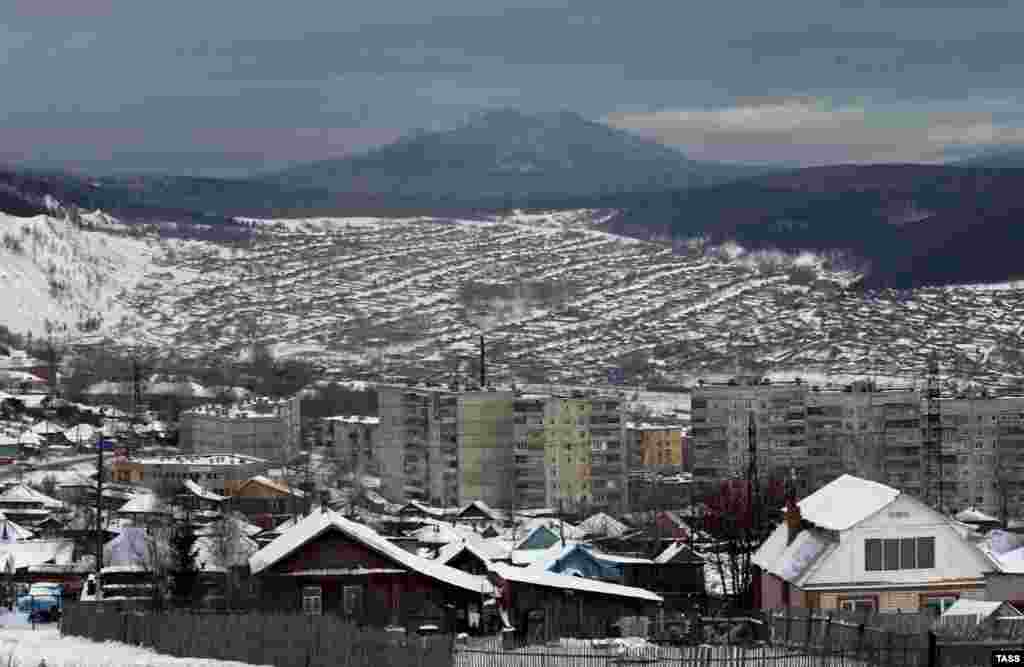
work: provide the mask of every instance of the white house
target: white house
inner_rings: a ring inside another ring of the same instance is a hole
[[[985,599],[985,575],[993,570],[992,562],[969,537],[972,529],[928,507],[923,502],[896,489],[845,474],[797,503],[793,497],[787,504],[785,519],[754,554],[753,562],[761,568],[762,608],[800,607],[804,608],[914,612],[929,609],[939,615],[959,599]]]

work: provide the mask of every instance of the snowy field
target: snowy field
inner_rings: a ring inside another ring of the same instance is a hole
[[[38,625],[34,631],[25,614],[3,613],[0,617],[0,665],[7,667],[38,667],[44,659],[47,667],[247,667],[248,663],[191,658],[178,658],[159,654],[147,649],[114,642],[98,643],[75,637],[61,637],[56,624]]]

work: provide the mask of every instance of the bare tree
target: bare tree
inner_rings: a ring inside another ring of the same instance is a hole
[[[210,524],[202,538],[209,546],[209,552],[213,560],[213,566],[225,569],[225,597],[229,606],[235,598],[235,592],[233,567],[241,562],[246,555],[244,548],[245,536],[241,528],[241,520],[236,514],[226,514]],[[207,564],[203,563],[202,568]]]

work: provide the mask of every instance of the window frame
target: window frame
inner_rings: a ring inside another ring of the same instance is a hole
[[[842,611],[849,611],[855,613],[863,613],[863,610],[858,610],[855,605],[859,603],[870,602],[872,606],[869,613],[879,613],[880,609],[880,596],[877,594],[853,594],[846,596],[840,596],[837,601],[837,610]],[[848,603],[852,603],[854,606],[849,609],[845,608]]]
[[[919,612],[925,612],[929,604],[933,601],[939,601],[939,606],[938,612],[936,618],[940,617],[953,604],[959,599],[961,594],[958,592],[933,592],[919,594],[918,606]],[[942,601],[949,601],[948,606]]]
[[[300,592],[301,600],[301,607],[303,615],[312,615],[316,616],[323,615],[323,587],[320,585],[303,585]],[[309,604],[313,602],[314,600],[316,604]]]
[[[935,568],[936,558],[937,541],[935,536],[895,537],[864,538],[864,572],[892,572],[904,570],[927,570]],[[904,557],[908,552],[908,543],[913,543],[913,565],[904,562]],[[874,554],[877,558],[876,567],[872,567],[872,548],[879,550]],[[924,541],[930,542],[930,551],[926,552],[921,548]],[[921,558],[926,553],[929,557],[927,561]],[[895,567],[889,567],[895,563]]]

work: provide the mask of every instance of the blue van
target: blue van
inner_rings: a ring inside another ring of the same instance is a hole
[[[63,604],[63,584],[50,582],[38,582],[31,585],[27,594],[19,597],[17,601],[17,608],[19,612],[28,613],[30,620],[36,622],[49,622],[59,619]]]

